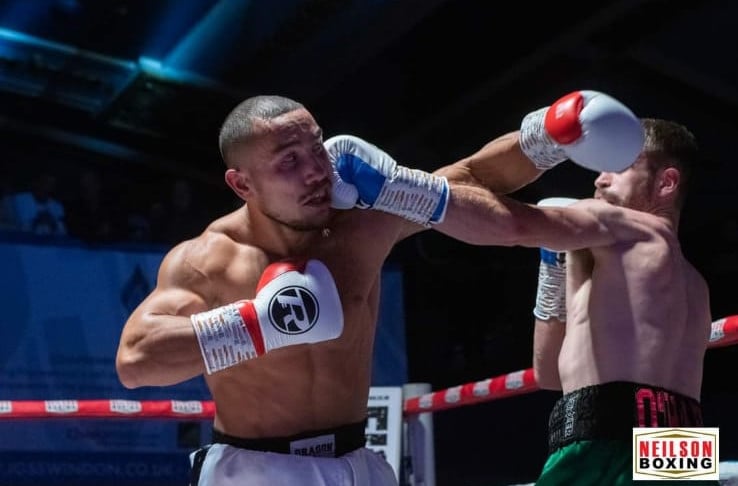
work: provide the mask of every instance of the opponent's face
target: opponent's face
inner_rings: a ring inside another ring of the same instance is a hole
[[[634,164],[624,171],[616,173],[612,172],[602,172],[595,181],[596,190],[594,195],[595,199],[602,199],[612,204],[619,206],[637,210],[647,210],[652,206],[654,193],[654,176],[649,170],[646,158],[641,154]]]
[[[236,153],[236,172],[240,173],[243,192],[238,194],[252,207],[256,208],[269,218],[294,229],[303,230],[321,229],[325,226],[331,213],[330,205],[331,189],[331,165],[323,144],[322,131],[307,110],[296,110],[271,120],[260,122],[260,135]]]

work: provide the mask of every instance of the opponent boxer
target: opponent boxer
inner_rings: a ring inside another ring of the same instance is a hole
[[[537,320],[534,336],[534,369],[540,387],[564,390],[550,417],[550,454],[536,485],[610,485],[631,484],[633,474],[632,427],[702,426],[700,399],[703,363],[711,328],[708,288],[702,276],[683,256],[678,238],[679,221],[692,169],[698,161],[698,148],[694,136],[684,126],[666,120],[644,119],[645,143],[635,163],[623,171],[603,171],[595,181],[595,198],[581,201],[555,197],[530,206],[489,192],[469,175],[464,187],[463,165],[450,166],[440,173],[451,180],[452,201],[446,217],[458,223],[463,217],[454,215],[462,200],[476,194],[475,210],[466,210],[466,222],[475,232],[466,240],[474,244],[543,246],[534,314]],[[523,149],[539,166],[547,164],[557,147],[546,137],[532,136],[524,121],[521,137]],[[564,132],[580,133],[578,119],[570,127],[542,125],[545,133]],[[603,153],[605,161],[613,154]],[[446,231],[445,223],[436,228]]]
[[[257,96],[240,103],[227,117],[220,132],[220,150],[226,164],[225,183],[245,202],[242,207],[210,224],[200,236],[177,245],[164,257],[155,289],[132,314],[123,328],[116,363],[120,379],[126,387],[167,386],[204,374],[216,406],[212,443],[192,454],[192,485],[268,484],[383,485],[398,483],[388,462],[364,446],[374,333],[377,320],[381,267],[395,243],[432,225],[462,239],[475,239],[476,229],[467,223],[468,214],[487,212],[486,200],[477,201],[478,187],[462,184],[457,198],[445,177],[402,167],[380,150],[356,137],[340,136],[323,143],[321,128],[303,105],[280,96]],[[459,164],[459,175],[476,178],[494,191],[510,192],[537,178],[543,171],[521,149],[517,130],[494,140]],[[626,107],[606,95],[597,94],[569,107],[589,129],[565,143],[572,147],[597,143],[597,136],[622,123],[640,134],[640,124]],[[630,164],[641,145],[623,150],[617,163]],[[527,122],[527,129],[547,138],[539,120]],[[331,207],[375,207],[379,211],[337,210]],[[633,141],[624,135],[624,145]]]
[[[554,234],[542,242],[566,253],[542,249],[535,311],[533,366],[539,386],[564,392],[554,408],[549,419],[549,455],[536,485],[610,485],[631,484],[633,475],[632,427],[702,427],[700,400],[704,357],[711,329],[709,294],[705,280],[683,255],[678,237],[679,222],[691,172],[698,160],[698,147],[694,135],[679,123],[657,119],[643,119],[646,137],[644,149],[634,166],[620,173],[602,172],[595,181],[594,199],[580,202],[560,197],[543,200],[539,205],[568,207],[546,215],[555,221],[549,229]],[[579,242],[573,245],[555,233],[558,226],[576,236]]]

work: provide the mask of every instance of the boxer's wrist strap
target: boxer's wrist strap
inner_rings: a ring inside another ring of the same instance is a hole
[[[397,166],[391,177],[387,179],[372,207],[376,209],[400,216],[414,222],[428,226],[442,222],[444,218],[450,192],[447,179],[422,171],[401,166]]]
[[[552,264],[548,262],[543,257],[539,265],[539,273],[536,302],[533,312],[534,316],[541,320],[547,320],[551,318],[556,318],[562,322],[566,320],[566,267],[562,260],[555,257],[553,259],[560,264]]]
[[[246,331],[246,327],[237,305],[230,304],[212,310],[192,315],[190,319],[195,332],[206,367],[207,374],[211,374],[234,365],[242,361],[256,357],[257,353],[250,335]]]
[[[563,149],[549,136],[545,129],[544,120],[547,111],[550,107],[545,107],[532,112],[525,116],[521,124],[520,133],[520,139],[519,143],[524,154],[534,163],[535,167],[541,170],[547,170],[566,160],[567,156]]]

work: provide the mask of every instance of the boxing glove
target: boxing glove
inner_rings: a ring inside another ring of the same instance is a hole
[[[208,374],[230,367],[242,361],[260,356],[274,349],[295,344],[314,343],[334,339],[341,335],[343,328],[343,312],[338,292],[330,272],[322,262],[313,259],[306,261],[282,261],[271,264],[264,271],[257,286],[255,298],[251,300],[243,300],[191,316],[191,321],[200,346]]]
[[[561,321],[566,321],[566,252],[556,251],[541,247],[537,290],[535,306],[533,312],[536,319],[547,320],[553,317]],[[545,198],[536,204],[541,207],[565,207],[577,201],[576,198]]]
[[[544,107],[525,116],[521,124],[520,133],[520,144],[523,151],[539,169],[548,169],[567,159],[585,168],[599,172],[620,172],[633,164],[642,150],[644,142],[644,132],[641,122],[627,106],[606,94],[600,92],[583,90],[570,93],[559,99],[549,107]]]
[[[399,165],[384,151],[360,138],[349,135],[338,135],[326,140],[324,144],[334,169],[332,200],[333,207],[344,209],[352,207],[376,209],[403,217],[411,221],[428,226],[443,221],[449,197],[449,185],[447,179],[419,170],[410,169]]]

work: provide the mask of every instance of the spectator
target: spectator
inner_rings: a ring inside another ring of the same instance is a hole
[[[67,235],[65,220],[65,209],[63,205],[56,197],[57,179],[51,172],[43,171],[35,174],[29,191],[18,192],[10,196],[10,206],[15,215],[19,231],[42,235]]]

